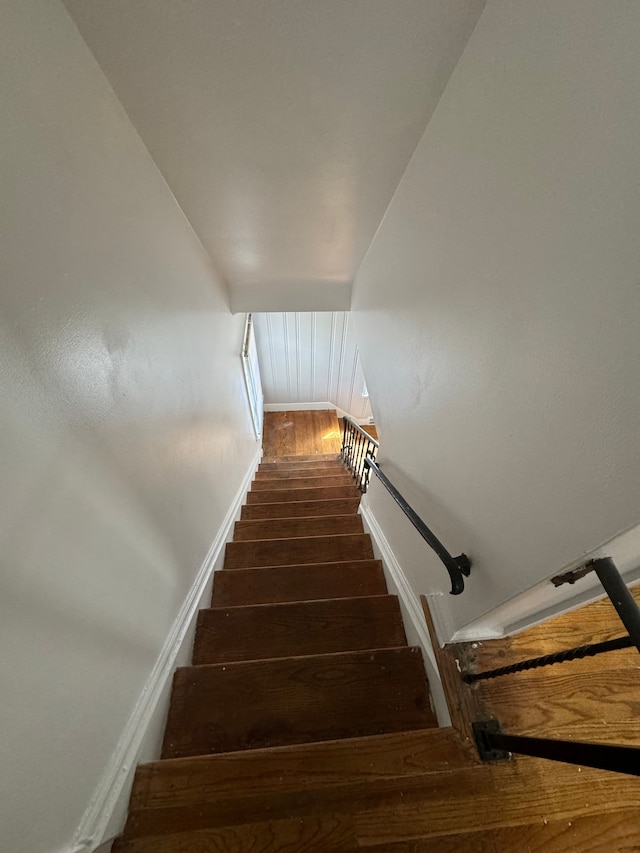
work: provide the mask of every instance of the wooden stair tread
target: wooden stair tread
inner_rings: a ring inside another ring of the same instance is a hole
[[[323,536],[243,541],[227,543],[225,552],[224,565],[225,570],[233,569],[326,562],[345,560],[357,560],[372,559],[374,555],[370,537],[366,534],[343,534],[332,536]]]
[[[313,517],[328,515],[335,516],[345,514],[357,514],[361,496],[358,492],[357,496],[322,499],[296,500],[287,502],[283,501],[272,503],[258,503],[251,505],[245,504],[241,510],[241,520],[257,520],[274,518]]]
[[[247,495],[247,505],[253,505],[263,503],[269,504],[277,502],[308,501],[317,501],[327,499],[352,498],[360,498],[360,494],[351,480],[342,485],[307,487],[250,491]]]
[[[355,838],[351,821],[343,816],[324,815],[316,818],[310,817],[304,820],[290,819],[241,824],[191,832],[118,839],[112,847],[112,853],[293,853],[298,850],[307,853],[325,853],[329,850],[344,850],[355,845]]]
[[[307,537],[331,535],[363,533],[362,517],[358,514],[330,515],[294,517],[290,519],[241,520],[235,523],[233,542],[255,540]]]
[[[316,469],[323,469],[327,470],[336,469],[344,469],[344,465],[342,461],[334,457],[332,460],[320,460],[284,462],[262,462],[258,467],[258,471],[283,471],[281,472],[301,470],[302,471]]]
[[[384,595],[387,591],[381,561],[371,559],[359,561],[343,561],[339,562],[252,569],[237,569],[227,572],[216,572],[212,598],[212,606],[218,607],[311,600],[330,598]]]
[[[394,595],[359,598],[346,598],[210,609],[199,611],[193,657],[193,665],[308,655],[402,646],[406,641],[398,600]]]
[[[279,468],[262,470],[259,468],[256,473],[254,478],[254,482],[272,482],[290,479],[305,479],[309,478],[314,479],[332,477],[352,476],[341,463],[326,463],[321,463],[322,467],[306,463],[306,467],[298,466],[287,469]]]
[[[296,464],[301,462],[334,461],[338,460],[339,456],[338,452],[326,454],[293,454],[278,456],[265,455],[262,459],[262,464],[271,464],[292,463]]]
[[[284,478],[254,479],[251,486],[251,491],[270,491],[284,489],[284,490],[313,488],[332,487],[353,484],[353,479],[346,469],[342,471],[318,476],[292,476]]]
[[[167,758],[324,740],[435,726],[420,649],[412,647],[396,648],[181,668],[176,672],[162,756]]]
[[[132,793],[131,808],[137,810],[189,805],[220,799],[225,800],[264,794],[266,790],[278,793],[296,792],[304,789],[317,791],[335,784],[369,782],[463,768],[468,765],[468,746],[463,746],[457,732],[450,728],[427,728],[393,733],[213,755],[155,761],[138,767]]]

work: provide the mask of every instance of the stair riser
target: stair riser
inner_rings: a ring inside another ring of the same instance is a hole
[[[324,470],[344,470],[344,466],[341,461],[333,460],[331,461],[322,461],[278,463],[261,463],[258,467],[258,472],[268,472],[307,471],[323,469]]]
[[[329,515],[333,516],[357,513],[360,500],[359,493],[357,497],[322,500],[299,500],[290,502],[280,501],[273,503],[243,505],[241,512],[241,520],[251,520],[283,518],[312,517]]]
[[[423,730],[270,749],[192,759],[178,759],[171,762],[157,761],[137,768],[130,808],[138,811],[171,806],[180,807],[263,794],[267,791],[280,794],[307,790],[313,792],[346,782],[358,784],[468,767],[471,750],[453,729],[434,728]]]
[[[233,569],[321,563],[336,561],[348,561],[370,559],[374,557],[370,536],[363,534],[352,534],[348,535],[308,537],[227,543],[225,552],[224,569]]]
[[[392,648],[407,644],[397,598],[388,595],[365,599],[343,599],[201,611],[198,620],[193,659],[194,665],[288,657],[294,655],[310,655],[371,649]]]
[[[312,488],[333,487],[353,484],[353,479],[346,471],[335,475],[307,476],[299,478],[295,477],[260,479],[255,479],[252,484],[251,492],[261,491],[286,490]]]
[[[247,570],[238,569],[228,572],[219,572],[215,574],[212,602],[212,606],[221,607],[334,598],[379,595],[388,593],[380,560],[367,561],[347,562]]]
[[[436,723],[430,708],[427,684],[419,648],[404,648],[246,663],[182,668],[176,672],[162,758],[198,755],[375,734],[381,731],[398,731],[428,727]]]
[[[235,523],[233,542],[271,539],[292,538],[363,533],[362,518],[358,514],[337,516],[321,516],[317,518],[304,518],[239,521]]]
[[[331,466],[320,468],[316,467],[302,468],[298,467],[290,470],[268,470],[264,471],[259,469],[256,473],[254,482],[271,482],[289,479],[295,479],[308,478],[312,479],[332,477],[338,477],[345,475],[350,476],[344,467],[338,464],[324,463]]]
[[[252,491],[247,494],[247,504],[251,505],[263,503],[268,503],[302,501],[318,501],[328,499],[353,498],[359,498],[360,494],[354,485],[343,485],[341,486],[291,489],[260,491]]]

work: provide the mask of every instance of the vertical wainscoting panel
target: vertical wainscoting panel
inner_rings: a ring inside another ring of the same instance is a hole
[[[263,384],[265,405],[296,406],[315,403],[325,405],[330,404],[361,422],[371,419],[372,411],[368,396],[364,396],[365,380],[348,312],[294,312],[288,313],[253,314],[258,354]]]

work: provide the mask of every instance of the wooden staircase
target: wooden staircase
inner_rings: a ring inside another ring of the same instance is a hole
[[[358,514],[359,495],[350,476],[333,455],[263,460],[214,583],[212,606],[199,613],[192,665],[176,671],[161,760],[137,768],[125,833],[113,844],[114,853],[321,853],[369,849],[376,853],[503,853],[638,850],[630,833],[616,830],[626,847],[598,847],[592,840],[617,817],[633,808],[628,788],[617,775],[588,770],[577,780],[576,769],[554,764],[554,790],[541,783],[540,762],[534,758],[495,767],[479,764],[461,723],[458,728],[438,728],[431,706],[420,650],[407,645],[397,599],[387,594],[383,573]],[[572,811],[567,803],[576,798],[576,781],[597,787],[603,801],[618,804],[612,814],[592,816],[579,795]]]
[[[387,594],[383,573],[358,514],[359,494],[348,473],[334,455],[278,459],[262,462],[225,555],[224,570],[215,577],[212,607],[199,613],[192,665],[176,671],[161,760],[138,769],[125,834],[114,844],[114,851],[230,851],[341,850],[358,847],[349,819],[337,815],[357,792],[364,803],[395,786],[397,777],[418,778],[461,762],[464,756],[454,732],[439,730],[432,710],[420,650],[407,645],[397,598]]]

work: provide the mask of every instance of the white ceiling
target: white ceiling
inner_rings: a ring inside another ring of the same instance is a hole
[[[233,311],[348,309],[352,281],[398,183],[484,5],[484,0],[108,0],[63,0],[201,240],[228,283]]]
[[[348,312],[254,313],[253,320],[265,403],[270,406],[330,402],[358,422],[367,422],[373,414],[368,396],[363,396],[365,381],[358,349],[350,325]]]

